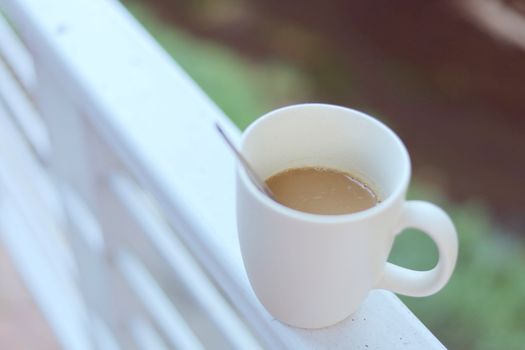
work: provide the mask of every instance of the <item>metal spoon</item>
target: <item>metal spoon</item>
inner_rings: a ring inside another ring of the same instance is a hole
[[[235,146],[218,123],[215,123],[215,127],[233,152],[238,160],[245,170],[251,180],[258,189],[269,197],[275,200],[275,196],[271,190],[266,184],[257,174],[246,159],[244,157]]]

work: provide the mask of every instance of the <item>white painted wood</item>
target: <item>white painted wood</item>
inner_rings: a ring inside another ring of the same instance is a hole
[[[101,322],[91,323],[93,309],[98,304],[93,304],[86,306],[77,284],[78,280],[90,283],[103,294],[105,285],[92,278],[87,281],[85,275],[80,274],[71,254],[93,254],[92,249],[100,253],[100,241],[97,241],[97,225],[81,205],[78,198],[67,196],[65,198],[71,218],[81,230],[76,231],[80,236],[76,243],[84,242],[76,252],[71,252],[70,245],[73,241],[65,239],[65,223],[59,200],[58,190],[50,179],[46,169],[36,161],[5,109],[0,103],[0,201],[0,237],[12,256],[29,289],[64,349],[94,349],[94,341],[103,349],[111,350],[115,348],[114,336]],[[94,266],[104,261],[100,258],[89,262]]]
[[[121,176],[113,175],[110,180],[111,188],[115,193],[120,207],[127,211],[126,216],[117,215],[116,219],[128,222],[135,222],[139,227],[129,227],[120,241],[122,246],[133,245],[140,247],[135,249],[136,253],[150,268],[150,273],[159,280],[167,280],[163,282],[159,282],[164,290],[170,291],[170,284],[177,283],[187,289],[195,303],[200,307],[193,312],[203,314],[221,333],[228,343],[228,349],[257,349],[261,347],[232,308],[225,300],[202,270],[188,251],[172,232],[159,212],[155,210],[155,205],[150,198],[128,179]],[[165,277],[168,272],[171,277],[168,281]],[[135,233],[139,233],[140,237]]]
[[[57,195],[45,173],[33,157],[28,149],[24,147],[24,142],[16,129],[8,118],[6,110],[0,105],[0,188],[0,236],[33,296],[64,349],[73,350],[88,350],[92,349],[87,330],[87,312],[74,283],[74,270],[69,250],[64,247],[65,242],[60,234],[60,223],[55,220],[59,216],[54,201]]]
[[[85,137],[83,131],[87,127],[102,136],[110,151],[156,199],[170,223],[194,256],[222,290],[267,348],[313,349],[318,348],[345,348],[430,349],[442,349],[442,345],[393,294],[381,291],[372,292],[359,311],[352,317],[332,327],[316,331],[292,328],[272,319],[256,299],[249,285],[242,265],[236,233],[234,210],[234,160],[212,126],[218,120],[236,140],[240,133],[195,84],[126,12],[119,3],[100,0],[0,0],[0,7],[16,25],[35,58],[39,88],[39,105],[45,113],[56,157],[61,164],[60,178],[79,192],[92,211],[96,205],[97,186],[106,179],[93,159],[85,140],[78,144],[76,139]],[[164,322],[170,322],[176,310],[164,314],[156,304],[148,307]],[[128,277],[135,287],[141,286],[144,279],[134,281],[132,272]],[[129,272],[131,264],[119,262]],[[111,242],[111,250],[118,248],[118,242]],[[76,116],[73,121],[67,118],[70,114]],[[144,283],[146,289],[151,287],[150,283]],[[105,169],[108,176],[113,169]],[[144,295],[151,295],[149,288]]]
[[[122,350],[114,336],[106,325],[104,321],[100,320],[98,317],[94,316],[92,320],[92,324],[94,325],[93,330],[93,335],[98,348],[106,350]],[[150,349],[155,349],[154,347]]]
[[[41,163],[45,164],[49,155],[50,147],[46,128],[40,116],[20,85],[15,79],[5,62],[0,57],[0,100],[4,105],[15,122],[17,127],[23,131],[23,136],[27,141],[31,147],[32,151]],[[2,29],[0,25],[0,33]]]
[[[28,93],[32,90],[35,82],[35,72],[34,72],[32,59],[27,49],[13,29],[9,24],[0,11],[0,59],[4,61],[9,65],[10,69],[14,74],[16,78]]]
[[[34,158],[27,145],[12,121],[3,105],[0,102],[0,164],[0,171],[4,174],[3,183],[9,191],[17,191],[21,207],[26,208],[26,214],[32,219],[27,222],[38,234],[33,239],[49,261],[55,274],[65,281],[69,280],[76,271],[72,256],[67,242],[61,232],[63,214],[58,194],[51,181],[40,165]]]
[[[32,60],[28,51],[7,21],[4,16],[0,12],[0,98],[15,120],[17,126],[23,130],[23,135],[29,143],[33,151],[40,161],[44,163],[49,152],[49,141],[47,137],[45,126],[32,104],[31,93],[35,83],[35,74]]]
[[[78,350],[92,350],[88,336],[85,332],[86,325],[78,321],[83,319],[85,311],[79,302],[77,294],[68,292],[53,276],[53,272],[49,268],[49,263],[43,256],[38,246],[32,240],[33,230],[27,226],[25,217],[20,216],[10,205],[1,205],[2,219],[0,226],[0,232],[2,232],[2,242],[9,249],[11,256],[24,278],[26,285],[32,290],[41,290],[33,294],[41,310],[56,334],[63,334],[57,338],[65,349]],[[63,309],[57,310],[57,305],[63,305]],[[18,228],[16,232],[12,231],[14,227]]]
[[[176,308],[156,285],[148,271],[131,255],[122,252],[117,259],[117,263],[123,273],[138,294],[141,301],[145,304],[146,308],[156,320],[159,325],[163,330],[166,337],[168,337],[172,347],[176,349],[193,349],[195,350],[204,349],[201,343]]]
[[[127,324],[130,318],[140,311],[129,299],[126,287],[122,282],[122,277],[112,264],[117,245],[111,235],[106,235],[104,224],[100,218],[98,199],[99,182],[104,175],[102,165],[110,164],[110,155],[108,150],[101,150],[96,157],[93,153],[98,145],[90,127],[87,123],[82,112],[67,96],[67,92],[57,83],[52,71],[53,62],[43,55],[41,59],[35,60],[38,80],[34,91],[38,107],[48,127],[52,150],[50,162],[50,170],[62,196],[67,216],[67,234],[78,268],[78,287],[88,307],[90,321],[95,316],[103,320],[121,348],[128,350],[135,350],[134,341],[129,333]]]
[[[132,322],[132,332],[141,350],[148,350],[152,349],[159,350],[170,350],[162,341],[160,337],[153,327],[145,321],[139,319]]]

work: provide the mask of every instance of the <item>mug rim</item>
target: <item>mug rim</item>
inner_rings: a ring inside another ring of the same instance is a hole
[[[383,200],[373,207],[361,211],[345,214],[319,214],[303,212],[286,206],[274,200],[262,193],[248,177],[244,169],[239,164],[237,167],[237,172],[243,184],[254,197],[264,205],[270,209],[284,215],[300,220],[325,223],[336,223],[361,220],[376,215],[391,206],[399,197],[404,195],[408,187],[411,175],[411,162],[409,154],[404,144],[396,133],[381,121],[363,112],[347,107],[329,104],[319,103],[302,103],[281,107],[264,114],[249,125],[242,134],[240,145],[240,151],[242,154],[245,143],[251,132],[257,128],[263,122],[268,119],[278,117],[279,113],[292,109],[301,109],[313,107],[342,110],[353,114],[370,122],[391,136],[401,151],[403,160],[405,164],[403,173],[399,182],[391,193]]]

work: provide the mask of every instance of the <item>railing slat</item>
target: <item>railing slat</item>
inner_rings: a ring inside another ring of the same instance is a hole
[[[215,288],[182,244],[173,234],[162,217],[154,211],[153,203],[148,203],[148,199],[140,189],[129,180],[121,176],[113,175],[110,179],[111,188],[114,192],[119,203],[118,207],[125,208],[127,212],[113,218],[130,222],[134,222],[138,225],[137,230],[128,229],[124,234],[114,232],[121,237],[120,241],[123,246],[135,247],[135,251],[148,266],[151,270],[154,266],[162,271],[149,270],[152,274],[156,274],[160,280],[169,275],[191,293],[191,297],[213,324],[229,342],[229,348],[240,349],[257,349],[261,346],[254,340],[249,331]],[[168,280],[162,287],[170,291],[170,286],[173,282]],[[116,209],[111,212],[116,214]]]
[[[110,330],[103,320],[102,320],[95,315],[91,315],[91,320],[93,325],[92,329],[94,340],[98,347],[98,349],[105,350],[123,350],[115,336]]]
[[[149,350],[153,349],[158,350],[169,350],[160,338],[160,337],[151,325],[144,321],[140,320],[133,320],[131,329],[136,341],[139,346],[141,350]]]
[[[57,212],[53,210],[54,206],[48,201],[54,197],[52,193],[53,189],[45,177],[44,169],[39,169],[39,165],[29,154],[29,150],[24,148],[24,144],[7,118],[5,111],[0,104],[0,158],[2,162],[0,169],[0,236],[40,309],[55,333],[61,335],[58,339],[64,348],[74,350],[89,350],[93,348],[87,331],[88,327],[87,311],[77,291],[74,283],[71,257],[64,253],[62,239],[57,236],[57,224],[52,222],[57,219]]]
[[[68,247],[68,243],[61,231],[63,214],[58,192],[54,187],[45,169],[34,158],[19,131],[14,125],[12,119],[8,117],[8,113],[0,103],[0,157],[1,161],[0,172],[2,179],[0,183],[15,195],[28,218],[27,222],[37,235],[32,239],[49,260],[55,275],[64,280],[69,280],[75,271],[75,267],[72,255]]]
[[[34,86],[35,82],[35,72],[34,72],[32,59],[27,49],[1,13],[0,11],[0,59],[2,59],[8,64],[16,79],[24,90],[29,93]]]
[[[198,350],[204,348],[198,338],[193,332],[179,312],[156,285],[151,276],[132,255],[121,253],[117,258],[117,264],[130,284],[131,284],[146,307],[152,317],[156,319],[157,323],[163,330],[165,335],[170,341],[172,346],[176,349]]]
[[[13,120],[18,128],[22,131],[22,135],[26,140],[32,151],[36,157],[42,164],[46,164],[49,155],[50,147],[46,128],[42,120],[31,101],[13,77],[12,72],[7,68],[6,63],[0,58],[0,101],[8,111]]]

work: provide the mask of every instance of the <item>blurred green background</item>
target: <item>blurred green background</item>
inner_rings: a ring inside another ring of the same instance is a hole
[[[307,16],[301,19],[281,13],[272,6],[272,0],[263,6],[266,16],[254,15],[254,9],[235,1],[128,1],[124,4],[188,73],[241,129],[263,113],[286,104],[309,101],[333,102],[361,109],[380,118],[399,132],[414,156],[415,174],[409,197],[437,202],[450,213],[459,231],[460,251],[456,271],[446,288],[434,296],[420,299],[401,297],[409,307],[449,349],[525,349],[525,245],[523,239],[523,186],[515,180],[523,178],[523,144],[516,140],[512,130],[524,130],[512,115],[525,106],[516,104],[510,93],[498,99],[505,92],[479,89],[480,84],[497,85],[502,81],[484,81],[517,73],[505,70],[480,78],[468,66],[484,66],[476,60],[469,60],[469,49],[477,54],[474,42],[487,33],[468,34],[471,27],[451,26],[456,33],[454,42],[440,48],[466,50],[462,57],[436,55],[428,47],[427,39],[446,42],[429,28],[425,40],[411,45],[403,41],[410,28],[402,28],[407,13],[391,19],[380,5],[389,6],[378,0],[357,7],[358,14],[369,14],[363,19],[343,22],[348,38],[334,30],[330,36],[334,42],[350,40],[353,44],[340,50],[326,39],[327,32],[303,25],[316,22]],[[408,230],[396,240],[390,261],[420,270],[431,268],[437,259],[435,247],[426,236],[414,230]],[[404,51],[377,38],[382,29],[368,33],[365,26],[374,24],[370,12],[388,23],[401,34],[396,37]],[[438,14],[443,9],[431,1],[410,19],[422,16],[427,22],[418,21],[415,26],[448,20]],[[321,27],[334,16],[334,23],[341,19],[334,12],[320,11]],[[505,51],[490,62],[499,65],[513,56]],[[410,1],[401,3],[399,11],[408,10],[422,5]],[[310,2],[306,1],[303,10],[308,12]],[[515,159],[516,154],[521,150],[521,159]],[[252,22],[259,23],[256,31]],[[488,101],[486,96],[497,96]]]

